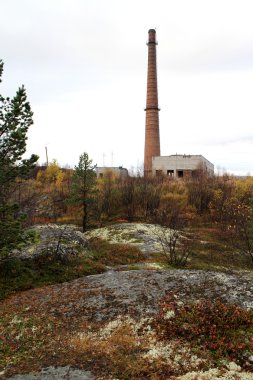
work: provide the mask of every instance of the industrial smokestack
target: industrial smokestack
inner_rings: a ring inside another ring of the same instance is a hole
[[[160,148],[159,125],[159,114],[158,101],[157,78],[156,55],[156,32],[153,28],[148,31],[149,37],[147,45],[148,45],[148,64],[147,87],[147,92],[146,109],[145,107],[146,114],[145,137],[144,165],[144,175],[147,176],[152,173],[152,156],[160,156]]]

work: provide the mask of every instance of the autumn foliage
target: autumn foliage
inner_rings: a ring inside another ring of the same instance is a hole
[[[189,303],[178,301],[177,297],[173,294],[169,294],[163,301],[161,305],[160,312],[155,320],[153,326],[157,332],[161,340],[167,340],[176,339],[185,340],[195,347],[208,352],[216,359],[225,357],[238,363],[242,366],[247,367],[247,358],[253,349],[253,311],[243,309],[236,305],[226,304],[218,300],[200,300]]]
[[[121,178],[108,170],[103,177],[95,180],[86,202],[86,228],[101,227],[122,220],[130,222],[136,221],[140,222],[158,224],[168,228],[187,233],[193,229],[197,230],[204,227],[219,231],[219,235],[226,245],[241,256],[252,265],[253,259],[253,216],[252,212],[253,184],[252,178],[236,178],[228,175],[208,177],[204,172],[186,180],[176,180],[164,177],[145,178],[140,176]],[[82,210],[79,204],[71,202],[73,183],[73,170],[60,168],[54,159],[48,167],[39,169],[35,178],[20,181],[12,197],[13,201],[17,204],[21,213],[26,216],[26,225],[54,222],[61,223],[73,223],[81,226],[83,222]]]

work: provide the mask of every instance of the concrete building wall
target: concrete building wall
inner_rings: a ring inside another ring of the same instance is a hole
[[[190,177],[194,174],[195,171],[201,168],[204,170],[206,170],[209,175],[214,175],[214,165],[209,161],[201,155],[171,155],[169,156],[157,156],[152,158],[152,172],[153,176],[161,175],[170,176],[175,178],[179,178]]]
[[[102,178],[107,175],[107,174],[111,172],[112,173],[117,176],[122,178],[126,178],[128,175],[128,171],[127,169],[120,166],[121,167],[96,167],[96,172],[97,178]]]

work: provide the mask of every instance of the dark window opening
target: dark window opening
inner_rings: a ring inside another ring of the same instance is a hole
[[[183,170],[178,170],[177,172],[178,178],[183,178],[184,174]]]
[[[99,177],[102,178],[103,178],[103,173],[99,173]]]
[[[174,176],[174,170],[167,170],[167,176],[171,176],[170,177]]]
[[[156,170],[156,176],[162,176],[163,173],[162,170]]]

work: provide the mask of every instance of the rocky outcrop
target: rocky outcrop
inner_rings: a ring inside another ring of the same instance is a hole
[[[37,257],[42,255],[53,256],[63,260],[68,258],[70,256],[76,255],[88,246],[88,240],[79,229],[78,227],[71,225],[66,225],[49,224],[45,225],[37,225],[32,227],[31,231],[35,231],[38,235],[38,242],[29,245],[19,250],[14,250],[11,255],[18,257],[22,259],[33,259]]]
[[[12,380],[64,380],[62,379],[69,380],[95,380],[95,376],[91,374],[92,373],[88,371],[84,371],[72,368],[68,366],[64,367],[51,367],[43,369],[41,372],[32,374],[28,374],[16,375],[9,378],[7,379]]]
[[[137,318],[145,316],[152,316],[158,311],[160,300],[169,292],[173,292],[181,300],[187,302],[191,300],[208,299],[219,299],[225,302],[233,303],[245,308],[253,308],[253,292],[252,283],[253,273],[229,274],[196,270],[137,270],[139,271],[110,272],[80,278],[68,283],[52,285],[42,289],[35,289],[24,292],[14,297],[11,301],[18,305],[28,306],[35,311],[40,313],[46,310],[50,315],[70,319],[81,316],[85,320],[99,321],[112,319],[120,315],[131,315]]]
[[[110,322],[121,316],[128,316],[136,321],[154,316],[158,312],[160,300],[168,293],[173,292],[179,301],[184,303],[191,300],[208,299],[213,300],[217,299],[244,307],[253,309],[253,290],[252,285],[253,273],[234,273],[228,274],[195,270],[138,270],[140,271],[108,272],[103,274],[84,277],[68,283],[53,285],[40,289],[28,290],[13,297],[3,302],[14,310],[28,310],[32,314],[39,315],[44,314],[60,320],[73,326],[78,320],[78,325],[85,323]],[[68,367],[49,367],[35,374],[17,375],[9,379],[13,380],[76,379],[76,380],[109,379],[109,377],[97,376],[89,372]],[[181,377],[190,380],[197,379],[215,379],[224,377],[206,377],[202,377],[197,373],[193,373],[193,377]],[[236,371],[236,377],[227,377],[233,379],[251,379],[251,374],[247,373],[240,378]]]

